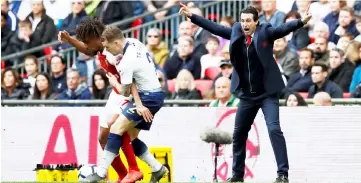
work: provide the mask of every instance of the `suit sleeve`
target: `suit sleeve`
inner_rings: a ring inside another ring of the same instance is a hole
[[[275,27],[269,26],[267,30],[268,32],[269,38],[272,42],[273,41],[277,39],[281,38],[289,34],[289,33],[294,31],[304,26],[304,25],[300,19],[296,20],[294,20],[280,25],[280,26]]]
[[[192,22],[193,23],[201,27],[215,35],[222,37],[226,39],[230,40],[232,31],[232,28],[230,28],[220,25],[205,18],[194,14],[192,14],[191,18],[190,18]]]

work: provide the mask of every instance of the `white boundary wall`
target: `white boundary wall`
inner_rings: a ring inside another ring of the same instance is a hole
[[[1,170],[1,181],[35,181],[35,174],[33,170],[38,163],[67,163],[67,161],[76,161],[80,164],[95,163],[101,154],[101,149],[97,142],[98,124],[102,117],[98,118],[103,108],[78,108],[64,107],[60,108],[34,107],[1,107],[1,114]],[[350,107],[339,106],[337,107],[316,107],[280,108],[281,126],[287,141],[290,168],[290,179],[294,182],[361,182],[361,106]],[[232,132],[234,121],[234,109],[206,108],[164,108],[156,115],[155,121],[150,132],[142,132],[140,136],[149,146],[172,146],[173,158],[174,178],[176,182],[187,182],[194,175],[198,181],[213,181],[213,168],[212,145],[201,141],[199,136],[201,131],[207,126],[217,126],[225,130]],[[260,110],[255,120],[255,124],[252,128],[249,137],[247,166],[249,170],[247,174],[247,180],[272,182],[276,176],[276,165],[263,114]],[[223,180],[231,174],[232,146],[222,147],[222,154],[218,164],[219,168],[218,175],[219,181]]]

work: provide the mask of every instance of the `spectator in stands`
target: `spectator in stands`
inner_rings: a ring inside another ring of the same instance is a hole
[[[348,33],[344,33],[346,34],[342,35],[338,41],[337,45],[336,47],[344,51],[346,51],[347,48],[351,42],[354,38],[353,35],[352,35]]]
[[[336,29],[332,30],[331,33],[329,40],[335,43],[337,43],[340,37],[341,36],[346,33],[350,33],[351,34],[355,37],[359,34],[356,28],[356,26],[354,18],[355,14],[353,9],[349,7],[342,7],[344,8],[340,9],[338,24],[336,25]]]
[[[287,42],[285,37],[279,39],[274,41],[273,52],[275,56],[275,60],[279,63],[283,70],[285,75],[289,78],[300,69],[299,64],[298,57],[295,53],[291,52],[287,45]]]
[[[201,93],[200,92],[196,87],[194,79],[192,75],[188,70],[184,69],[180,71],[177,76],[175,86],[175,92],[172,93],[171,98],[171,99],[176,100],[185,100],[198,99],[202,99]]]
[[[158,10],[158,9],[170,7],[178,4],[178,1],[174,0],[163,1],[149,0],[144,0],[144,3],[146,8],[148,12],[154,12]],[[178,13],[179,9],[179,6],[174,6],[176,7],[173,7],[168,10],[161,11],[154,14],[154,16],[152,15],[147,16],[144,18],[145,22],[149,22],[155,20],[161,20],[167,16]]]
[[[232,16],[223,16],[220,21],[220,25],[222,25],[226,27],[232,27],[235,22]],[[230,42],[230,41],[224,38],[220,37],[218,37],[220,43],[217,51],[217,55],[222,56],[222,51],[224,47],[225,49],[225,46],[228,50],[230,48],[226,47],[228,43],[228,47]]]
[[[53,19],[46,14],[46,11],[44,7],[43,1],[32,1],[32,12],[27,16],[27,20],[31,22],[32,23],[33,39],[34,40],[36,40],[40,42],[40,44],[45,44],[51,42],[55,37],[56,39],[57,32]]]
[[[300,51],[299,61],[300,71],[292,75],[287,84],[286,90],[292,91],[295,92],[308,92],[309,89],[312,84],[311,71],[311,69],[314,63],[313,51],[307,48],[305,48]]]
[[[97,68],[94,57],[91,57],[80,52],[79,51],[79,55],[75,61],[72,67],[74,69],[78,70],[78,71],[80,75],[80,79],[81,83],[86,83],[87,86],[91,87],[93,82],[92,81],[93,74],[94,72]]]
[[[318,92],[313,98],[313,102],[315,106],[332,106],[332,102],[331,97],[328,93],[324,92]]]
[[[329,80],[334,82],[335,83],[339,86],[340,86],[344,93],[345,92],[349,92],[349,87],[351,82],[354,69],[354,65],[347,60],[345,62],[344,53],[341,49],[335,48],[330,51],[330,65],[331,71],[329,76]]]
[[[164,65],[167,58],[168,58],[169,52],[169,51],[165,43],[162,39],[162,34],[161,30],[157,29],[158,28],[155,28],[148,30],[147,35],[147,45],[146,45],[148,49],[152,55],[154,59],[154,61],[159,67],[163,68]]]
[[[215,83],[215,92],[216,100],[212,101],[209,105],[209,107],[238,107],[240,100],[232,94],[230,89],[231,81],[229,78],[225,77],[221,77],[217,79]]]
[[[329,34],[330,36],[329,29],[329,28],[327,24],[323,22],[319,22],[315,24],[313,31],[313,38],[325,38],[327,41],[329,38]],[[327,47],[329,50],[337,46],[336,45],[336,44],[332,42],[328,41]],[[309,48],[313,50],[315,49],[315,43],[311,43],[313,44],[308,45],[308,49]]]
[[[23,83],[21,77],[11,68],[7,68],[2,71],[1,80],[1,99],[4,100],[16,100],[27,99],[30,94],[28,89],[31,85]]]
[[[165,99],[167,99],[171,98],[171,94],[168,89],[167,79],[165,77],[162,71],[158,70],[157,69],[157,73],[158,79],[165,94]]]
[[[60,94],[54,93],[53,92],[52,85],[50,77],[47,73],[41,73],[36,76],[36,81],[33,93],[29,98],[31,99],[42,100],[53,100],[58,99],[59,95]]]
[[[69,69],[71,70],[67,71],[67,81],[66,79],[67,85],[67,89],[64,90],[61,94],[59,98],[61,100],[90,100],[92,97],[91,93],[88,88],[84,85],[80,84],[80,75],[78,71],[74,69]]]
[[[212,88],[216,87],[215,86],[215,83],[218,78],[222,77],[226,77],[230,79],[231,79],[231,75],[233,71],[233,66],[230,60],[228,59],[226,60],[222,60],[219,64],[220,69],[221,67],[221,72],[213,81]]]
[[[312,19],[307,23],[310,24],[311,30],[313,30],[314,25],[319,22],[323,20],[331,11],[330,5],[328,4],[328,0],[317,0],[319,1],[312,2],[310,6],[310,10],[309,10],[312,15]]]
[[[357,29],[359,34],[355,39],[356,41],[361,42],[361,15],[360,15],[356,17],[356,29]]]
[[[36,77],[38,74],[38,70],[39,64],[38,59],[34,56],[32,55],[28,55],[30,56],[26,56],[24,60],[24,65],[26,73],[26,78],[24,78],[23,82],[26,83],[30,84],[31,87],[29,89],[30,94],[33,94],[34,88],[36,81]]]
[[[312,80],[313,84],[310,88],[308,92],[308,98],[312,98],[316,95],[315,94],[322,91],[327,93],[333,98],[343,98],[343,92],[341,88],[336,84],[334,82],[330,81],[327,79],[328,73],[328,69],[326,65],[320,64],[315,64],[312,68]]]
[[[14,34],[14,30],[13,32],[9,27],[8,28],[6,24],[7,22],[6,18],[7,14],[2,11],[1,12],[1,55],[4,56],[14,53],[16,53],[15,52],[10,45],[10,41]]]
[[[174,53],[176,53],[178,46],[178,38],[181,36],[188,36],[192,37],[193,36],[192,27],[192,23],[189,21],[182,21],[179,26],[178,29],[179,34],[176,40],[174,40],[174,44],[172,45],[172,49],[170,53],[170,57],[173,56]]]
[[[133,9],[131,1],[130,1],[129,1],[107,0],[109,1],[101,1],[98,6],[96,10],[96,12],[94,16],[95,17],[99,18],[104,24],[109,24],[124,20],[131,18],[132,18],[134,12]],[[123,24],[118,27],[122,30],[125,30],[131,27],[132,22],[128,22],[130,23]]]
[[[52,57],[50,61],[51,67],[51,76],[53,91],[56,93],[62,93],[67,87],[66,82],[66,78],[65,67],[66,69],[65,60],[61,57],[56,55]]]
[[[206,44],[206,48],[208,52],[208,54],[202,56],[200,60],[201,66],[201,78],[204,78],[206,69],[212,67],[218,67],[220,63],[220,62],[223,58],[219,56],[217,56],[217,50],[219,46],[219,40],[218,38],[214,36],[210,36]]]
[[[72,6],[72,12],[63,20],[59,29],[59,30],[63,31],[67,31],[70,35],[75,35],[75,31],[76,27],[80,22],[88,17],[85,11],[85,1],[81,0],[73,0],[72,3],[71,8]],[[61,48],[64,49],[71,47],[72,46],[68,43],[65,43],[61,45]]]
[[[356,86],[355,90],[352,92],[350,97],[353,98],[361,98],[361,82],[357,85],[359,86]]]
[[[296,92],[290,92],[285,95],[285,106],[290,107],[303,106],[307,106],[307,104],[302,96]]]
[[[328,0],[330,7],[331,12],[327,15],[326,16],[323,20],[328,26],[329,30],[329,32],[336,30],[337,26],[337,21],[338,23],[340,9],[347,5],[345,0]]]
[[[308,29],[307,27],[303,27],[303,28],[298,29],[295,31],[286,36],[286,38],[288,42],[288,46],[291,50],[295,52],[304,48],[309,44],[310,40],[308,33]],[[291,12],[287,13],[284,19],[284,21],[285,23],[296,19],[300,19],[301,17],[301,15],[296,11],[289,11]]]
[[[272,26],[276,27],[282,24],[284,20],[285,16],[285,13],[278,10],[277,9],[276,4],[276,0],[262,0],[261,3],[262,12],[260,17],[259,18],[259,22],[262,23],[270,23]]]
[[[349,90],[350,92],[354,92],[356,87],[361,81],[361,43],[357,42],[352,42],[348,48],[346,52],[346,59],[350,61],[351,63],[355,63],[356,68],[355,69],[353,74],[352,79]]]
[[[194,43],[192,38],[188,36],[180,36],[178,39],[178,45],[177,52],[172,55],[172,56],[168,58],[164,66],[164,70],[167,78],[170,79],[174,79],[182,69],[186,69],[191,72],[193,76],[195,79],[199,79],[201,74],[201,66],[199,60],[197,61],[192,53],[193,51]]]
[[[110,94],[112,90],[112,87],[110,86],[108,78],[107,78],[104,70],[103,69],[99,69],[95,71],[92,78],[92,88],[93,98],[95,99],[104,100],[108,99]]]
[[[207,54],[207,49],[206,51],[205,44],[207,43],[209,35],[210,37],[211,35],[211,33],[198,26],[194,24],[192,24],[192,33],[194,40],[194,44],[193,55],[196,61],[199,62],[200,62],[201,55],[202,56],[206,54]],[[194,7],[195,8],[190,8],[191,13],[203,17],[203,14],[200,8]]]
[[[297,10],[297,11],[300,15],[304,15],[306,12],[306,11],[310,5],[311,4],[311,0],[295,0],[295,4],[293,4],[297,6],[293,7],[292,6],[292,10]]]
[[[13,34],[15,35],[11,38],[10,46],[11,46],[15,54],[15,52],[19,52],[33,48],[38,46],[42,44],[40,39],[34,35],[34,33],[32,29],[32,25],[30,21],[29,20],[19,21],[19,29],[17,34]],[[39,57],[43,55],[44,54],[41,51],[33,53],[36,57]]]
[[[317,37],[319,38],[316,38],[314,44],[315,44],[314,51],[313,49],[314,53],[315,63],[320,63],[326,65],[330,64],[329,63],[329,57],[328,44],[327,39],[321,37]]]
[[[230,54],[229,49],[230,43],[229,42],[225,44],[222,50],[221,56],[222,56],[224,60],[230,60]]]
[[[5,21],[7,27],[12,31],[17,31],[18,21],[18,19],[16,15],[10,10],[9,9],[9,1],[7,0],[2,0],[1,5],[1,12],[5,14],[6,16],[5,15],[6,19],[6,23]]]

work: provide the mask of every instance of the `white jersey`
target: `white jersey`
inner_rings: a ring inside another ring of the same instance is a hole
[[[140,91],[149,91],[161,88],[160,82],[159,82],[154,62],[145,45],[138,40],[133,38],[127,38],[126,40],[127,42],[125,46],[123,55],[119,55],[116,60],[115,65],[120,76],[121,84],[131,84],[135,78],[136,87]]]

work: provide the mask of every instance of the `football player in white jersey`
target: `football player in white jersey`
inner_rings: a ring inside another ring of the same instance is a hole
[[[117,79],[117,77],[110,73],[107,74],[110,84],[118,90],[120,94],[126,97],[130,95],[131,91],[131,87],[134,79],[139,93],[139,97],[144,106],[150,110],[153,116],[159,111],[163,104],[165,96],[158,79],[156,69],[153,61],[144,44],[135,39],[130,38],[126,39],[120,29],[114,26],[107,26],[102,35],[103,45],[107,51],[117,57],[115,63],[110,63],[116,66],[116,68],[119,73],[121,84]],[[110,132],[103,156],[95,173],[89,176],[85,180],[88,182],[96,182],[105,178],[108,168],[113,160],[117,155],[121,146],[122,135],[127,132],[130,134],[131,139],[138,137],[140,130],[150,130],[152,123],[145,121],[141,114],[138,114],[135,109],[136,104],[134,100],[130,100],[123,109],[121,114],[110,128]],[[163,176],[167,175],[168,171],[166,167],[162,166],[161,170],[159,171]],[[148,149],[145,145],[144,150]]]
[[[101,35],[105,28],[105,25],[96,19],[88,19],[82,22],[77,26],[76,33],[76,37],[79,39],[72,37],[65,31],[59,31],[58,38],[59,42],[67,42],[74,46],[81,52],[90,56],[98,55],[101,67],[107,72],[117,75],[118,73],[113,65],[109,64],[109,62],[114,62],[115,57],[104,49],[102,42]],[[133,171],[137,166],[135,159],[133,160],[131,154],[135,155],[148,164],[152,168],[152,172],[151,182],[154,183],[160,180],[165,173],[161,163],[157,161],[153,155],[148,150],[144,142],[137,138],[132,138],[132,142],[129,149],[128,145],[130,141],[129,135],[124,134],[122,142],[122,148],[128,161],[129,169],[129,174],[120,159],[120,157],[115,158],[112,164],[113,167],[116,171],[119,177],[119,182],[133,182],[143,177],[142,173],[139,171]],[[106,104],[104,112],[106,120],[102,120],[100,123],[100,128],[99,141],[103,149],[108,139],[109,128],[115,121],[121,112],[122,105],[128,101],[124,101],[124,96],[120,95],[118,91],[113,86],[113,90]],[[146,114],[148,109],[143,107],[143,110],[139,110],[139,106],[142,108],[142,105],[137,105],[137,111],[143,113],[143,117],[146,119],[151,120]],[[132,90],[133,99],[137,99],[137,90]],[[130,151],[134,148],[134,152]],[[128,137],[129,141],[125,138]]]

